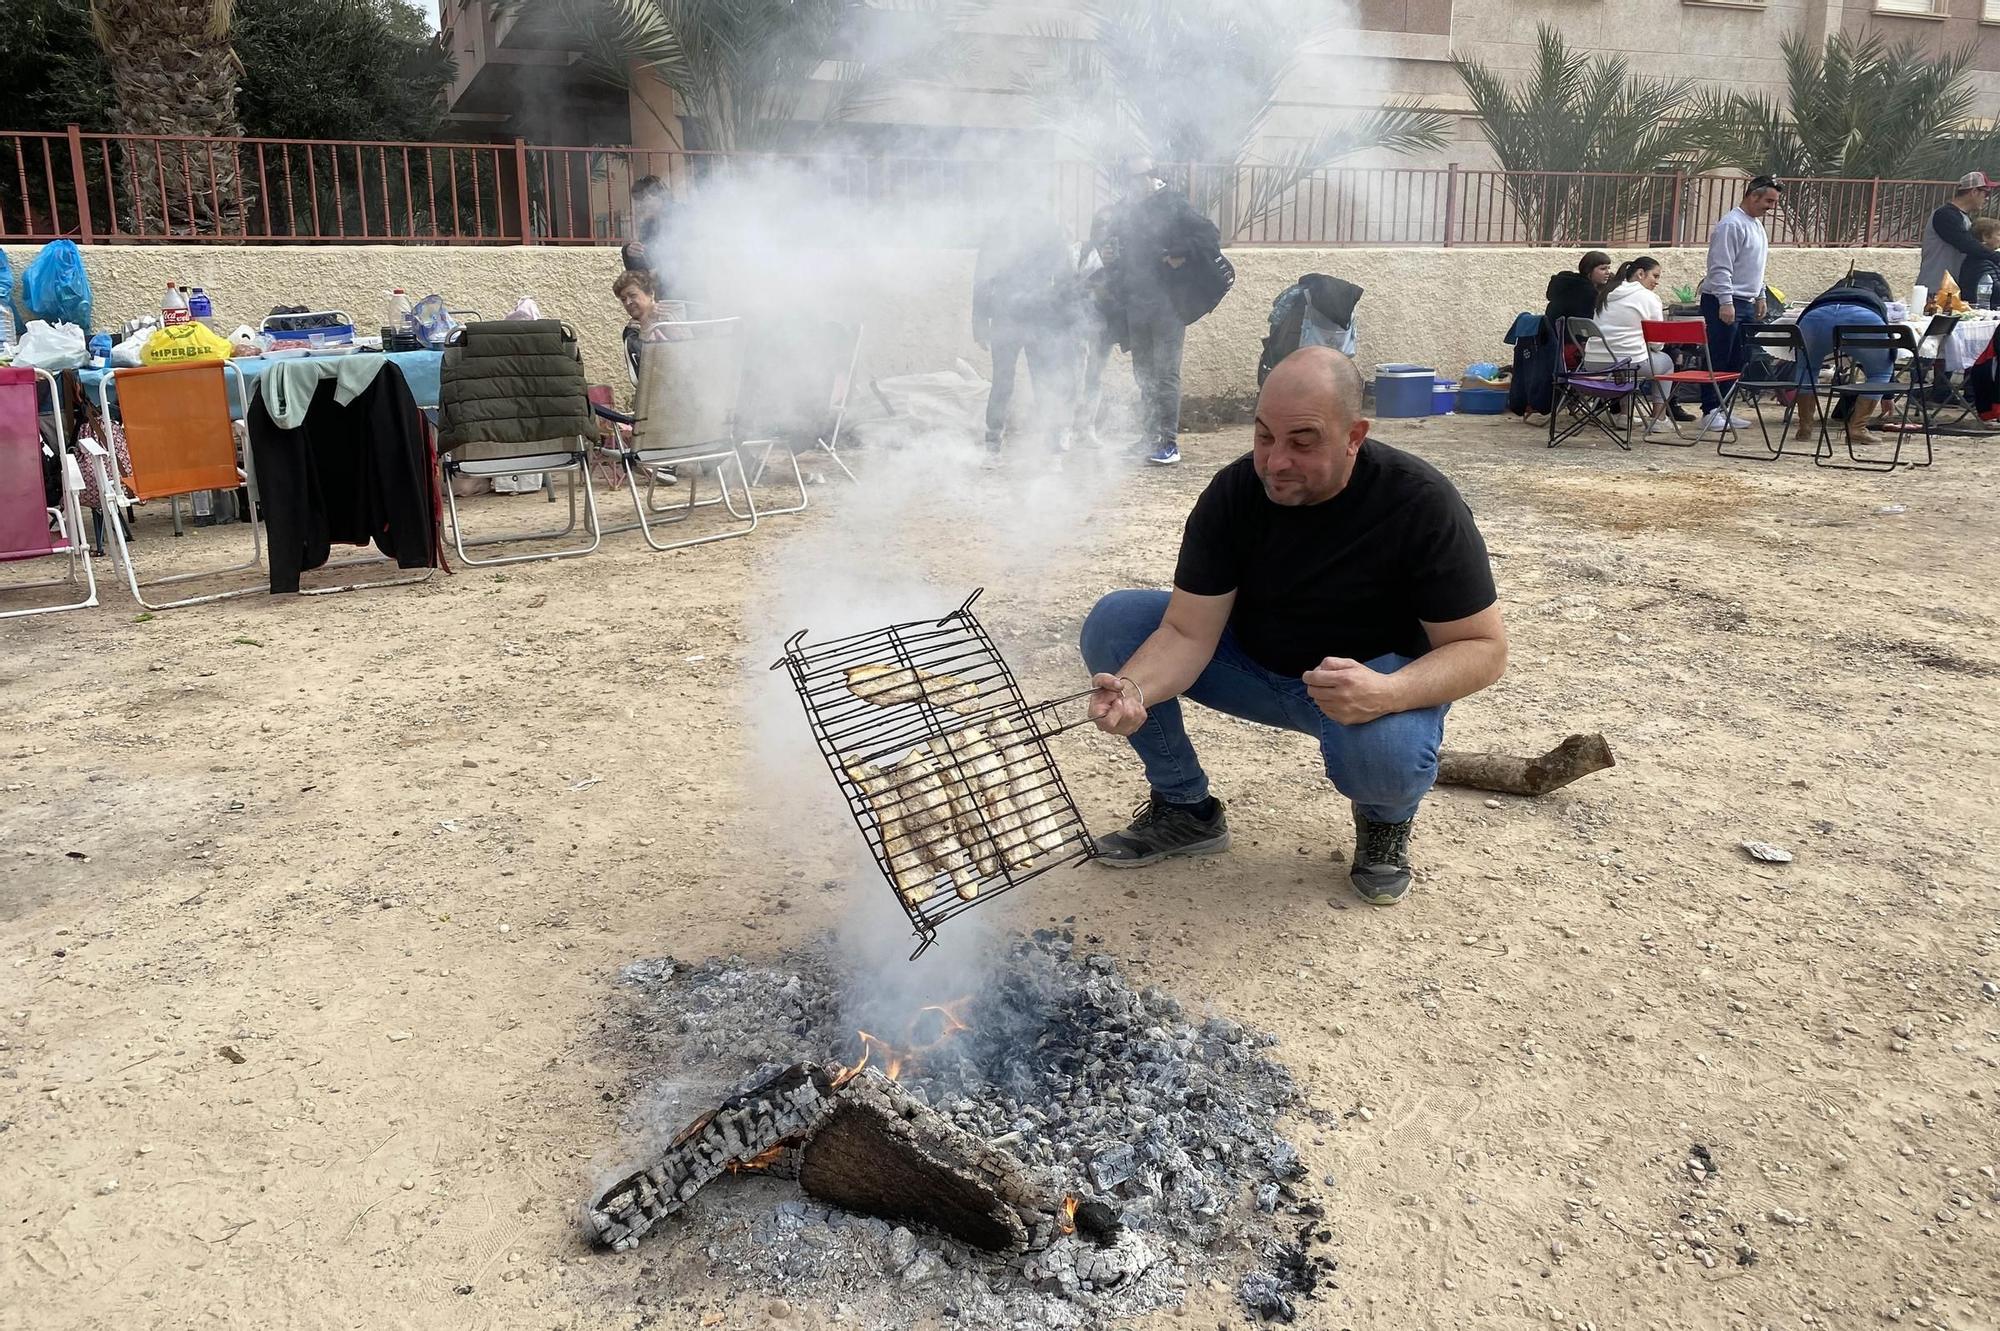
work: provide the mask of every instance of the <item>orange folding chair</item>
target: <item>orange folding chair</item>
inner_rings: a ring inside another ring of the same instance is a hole
[[[114,388],[133,470],[123,490],[106,471],[104,455],[94,456],[101,494],[126,506],[213,490],[245,489],[249,495],[250,557],[242,563],[139,579],[121,523],[111,523],[116,553],[136,601],[151,611],[263,592],[267,585],[254,585],[159,602],[147,600],[146,589],[245,572],[263,565],[260,502],[248,450],[239,467],[226,374],[236,375],[239,401],[250,401],[242,369],[226,361],[201,364],[112,369],[98,385],[105,420],[111,420]]]
[[[96,589],[79,499],[83,479],[65,441],[62,425],[62,405],[55,378],[45,371],[26,367],[0,367],[0,564],[59,556],[68,559],[67,577],[30,582],[0,584],[0,593],[65,586],[85,593],[80,601],[0,610],[0,619],[86,608],[97,604]],[[48,455],[38,423],[38,387],[46,382],[55,419],[53,460],[59,475],[57,505],[49,505],[42,462]]]

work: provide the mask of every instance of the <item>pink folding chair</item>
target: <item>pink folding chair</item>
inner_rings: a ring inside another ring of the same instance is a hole
[[[82,588],[83,600],[0,610],[0,618],[82,609],[97,605],[96,588],[78,494],[82,487],[82,475],[69,451],[63,428],[56,380],[46,371],[25,367],[0,367],[0,563],[62,556],[68,563],[66,577],[0,586],[0,595],[53,587]],[[38,388],[45,381],[54,412],[55,436],[53,458],[59,478],[59,500],[54,507],[47,502],[43,464],[50,455],[41,437],[38,421]]]

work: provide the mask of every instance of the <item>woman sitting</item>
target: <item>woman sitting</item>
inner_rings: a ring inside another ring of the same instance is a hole
[[[1607,364],[1630,364],[1640,368],[1646,378],[1653,380],[1656,402],[1648,402],[1651,416],[1646,432],[1653,433],[1663,424],[1659,403],[1674,411],[1675,419],[1693,420],[1692,414],[1672,407],[1667,386],[1658,382],[1656,377],[1672,370],[1672,361],[1658,345],[1645,342],[1641,323],[1665,319],[1663,303],[1656,293],[1663,274],[1661,263],[1649,256],[1641,256],[1619,267],[1595,321],[1604,335],[1602,344],[1586,348],[1583,364],[1586,368],[1603,368]]]
[[[1835,328],[1858,326],[1886,326],[1890,292],[1886,282],[1878,273],[1855,273],[1811,302],[1797,320],[1805,351],[1797,366],[1797,428],[1794,439],[1802,442],[1811,439],[1818,412],[1817,386],[1821,365],[1833,347]],[[1887,384],[1892,375],[1895,352],[1886,347],[1848,350],[1847,358],[1862,367],[1867,384]],[[1858,441],[1866,420],[1876,410],[1880,396],[1856,397],[1844,428],[1850,442]]]
[[[1547,303],[1544,316],[1553,332],[1557,319],[1594,317],[1602,307],[1613,278],[1613,259],[1603,251],[1589,251],[1582,256],[1575,271],[1555,273],[1550,279],[1545,294]]]

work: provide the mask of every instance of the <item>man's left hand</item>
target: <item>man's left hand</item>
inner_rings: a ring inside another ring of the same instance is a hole
[[[1376,671],[1359,662],[1346,658],[1329,657],[1302,677],[1314,702],[1330,719],[1345,725],[1359,725],[1398,710],[1393,677]]]
[[[1764,297],[1758,297],[1755,302],[1753,308],[1755,317],[1758,321],[1762,321],[1766,318],[1767,308],[1767,303]]]

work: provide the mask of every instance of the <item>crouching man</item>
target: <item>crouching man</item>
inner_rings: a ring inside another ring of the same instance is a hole
[[[1186,523],[1171,592],[1115,591],[1097,602],[1081,630],[1081,654],[1094,675],[1090,714],[1101,730],[1131,739],[1152,791],[1132,825],[1098,841],[1103,864],[1128,868],[1228,848],[1228,826],[1183,725],[1181,698],[1262,725],[1297,731],[1317,738],[1329,780],[1351,802],[1357,838],[1349,878],[1363,900],[1385,906],[1402,900],[1410,884],[1408,845],[1419,802],[1434,783],[1448,705],[1494,683],[1505,670],[1507,644],[1487,551],[1469,510],[1451,483],[1431,465],[1368,436],[1371,422],[1361,416],[1362,381],[1351,359],[1327,347],[1295,351],[1270,374],[1258,401],[1253,452],[1222,469],[1205,488]]]

